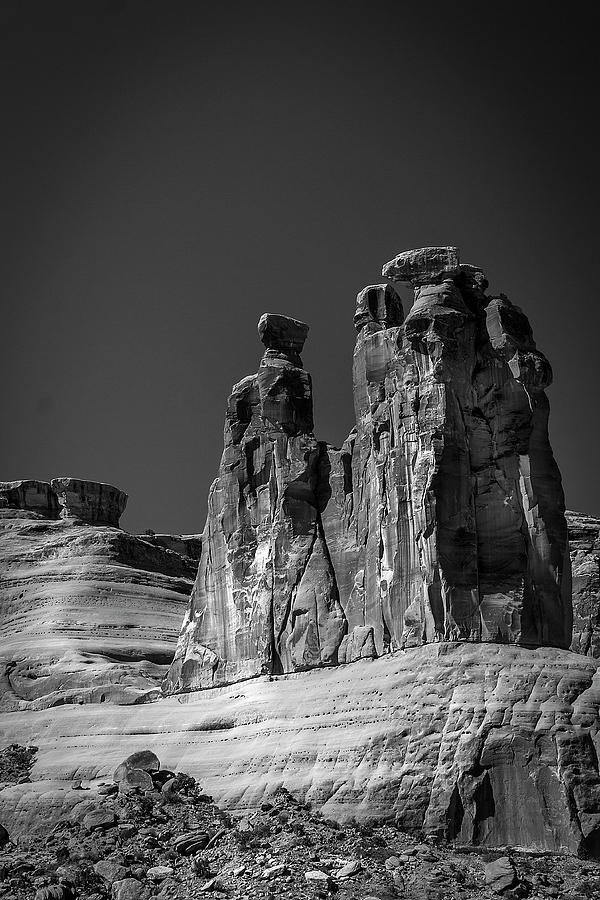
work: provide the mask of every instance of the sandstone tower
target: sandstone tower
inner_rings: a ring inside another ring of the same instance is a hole
[[[358,333],[353,368],[356,425],[341,450],[314,438],[311,381],[299,358],[309,327],[285,316],[264,314],[258,329],[266,348],[258,373],[236,384],[227,406],[224,451],[217,478],[211,487],[199,572],[165,689],[170,692],[211,686],[265,673],[275,674],[344,662],[437,641],[488,641],[568,648],[572,629],[570,566],[561,479],[548,439],[548,403],[545,390],[553,378],[549,363],[535,345],[528,319],[503,295],[487,296],[487,281],[481,268],[461,264],[456,247],[436,247],[404,252],[382,268],[388,283],[369,286],[358,294],[355,321]],[[404,319],[401,300],[390,282],[411,284],[415,302]]]

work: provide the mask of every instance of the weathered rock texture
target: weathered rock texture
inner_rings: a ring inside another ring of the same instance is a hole
[[[358,338],[354,358],[354,391],[357,425],[352,462],[356,545],[361,548],[358,577],[363,606],[361,625],[372,627],[377,652],[439,640],[495,641],[530,645],[568,647],[571,641],[571,589],[566,522],[560,477],[547,437],[548,402],[544,390],[551,381],[550,365],[536,348],[526,316],[504,296],[486,296],[487,281],[479,268],[460,265],[457,248],[428,248],[402,254],[384,267],[385,277],[414,283],[415,301],[404,322],[386,284],[367,289],[371,319],[364,315],[365,293],[358,295]]]
[[[571,650],[600,659],[600,519],[568,511],[567,516],[569,531],[573,577],[573,636]]]
[[[34,709],[71,703],[112,701],[131,704],[156,696],[175,649],[177,637],[197,567],[196,561],[108,526],[86,524],[78,518],[56,518],[59,506],[46,498],[56,496],[47,485],[25,481],[18,489],[2,487],[12,506],[0,509],[0,709]],[[90,505],[83,503],[84,514],[96,515],[98,506],[89,513]]]
[[[93,793],[72,789],[72,780],[107,778],[128,753],[152,748],[166,768],[193,773],[217,802],[235,810],[255,809],[280,786],[321,808],[324,815],[339,820],[380,818],[396,821],[404,829],[469,844],[523,846],[545,850],[600,852],[600,779],[598,774],[600,686],[599,661],[559,649],[445,642],[388,654],[376,660],[276,677],[266,677],[128,708],[94,704],[3,716],[2,727],[6,741],[34,742],[39,748],[30,783],[0,790],[0,819],[16,836],[34,827],[48,828],[58,817],[93,800]]]
[[[225,447],[217,478],[210,489],[207,520],[198,574],[167,685],[170,691],[187,690],[238,680],[263,673],[278,673],[338,662],[338,649],[346,629],[333,568],[325,541],[321,513],[328,499],[322,492],[328,463],[326,446],[313,437],[312,382],[299,357],[309,328],[303,323],[280,315],[266,314],[259,321],[259,334],[266,348],[258,372],[235,385],[228,402],[225,429]]]
[[[128,495],[111,485],[97,482],[86,481],[72,478],[63,477],[53,479],[50,486],[57,495],[61,517],[66,518],[72,516],[93,524],[105,524],[118,527],[120,518],[125,508]]]
[[[401,301],[392,284],[370,285],[358,294],[355,321],[358,332],[353,369],[356,427],[341,450],[317,441],[313,434],[311,383],[299,359],[308,326],[282,316],[263,315],[258,331],[267,348],[258,373],[237,384],[228,402],[224,452],[217,479],[211,488],[203,556],[172,669],[165,685],[168,692],[207,687],[267,672],[276,673],[351,661],[433,641],[468,640],[569,648],[572,625],[570,565],[561,480],[547,437],[548,402],[544,390],[551,382],[551,367],[535,345],[527,317],[504,296],[487,296],[487,279],[479,268],[461,264],[456,247],[409,250],[384,266],[385,277],[414,285],[415,301],[405,320]]]

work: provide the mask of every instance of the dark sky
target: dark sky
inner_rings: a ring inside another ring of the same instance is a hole
[[[114,483],[131,495],[122,524],[131,530],[199,532],[205,523],[206,495],[220,459],[225,401],[233,382],[256,370],[261,353],[255,326],[262,311],[284,312],[309,322],[311,330],[303,358],[314,378],[316,436],[340,444],[353,424],[350,372],[355,294],[363,285],[379,281],[381,265],[402,249],[435,244],[458,244],[464,261],[484,266],[493,292],[503,291],[529,315],[538,345],[553,362],[551,436],[570,507],[600,515],[597,400],[599,341],[598,119],[597,28],[589,3],[351,3],[60,2],[5,2],[0,13],[2,106],[2,373],[3,400],[0,479],[45,478],[66,474]]]

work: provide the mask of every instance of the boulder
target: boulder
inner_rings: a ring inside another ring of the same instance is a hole
[[[113,780],[118,783],[124,779],[127,774],[133,770],[142,770],[143,772],[150,773],[158,772],[160,768],[160,761],[154,752],[147,750],[142,750],[134,753],[129,756],[118,766],[113,775]]]
[[[517,881],[516,871],[512,862],[508,857],[501,857],[486,864],[484,869],[485,883],[494,893],[500,893],[514,886]]]

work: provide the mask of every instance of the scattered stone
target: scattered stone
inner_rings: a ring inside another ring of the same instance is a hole
[[[210,839],[208,834],[201,830],[197,830],[180,835],[176,837],[173,844],[175,849],[179,854],[187,856],[194,854],[206,848]]]
[[[156,754],[149,750],[143,750],[130,755],[118,766],[114,773],[113,778],[114,782],[120,782],[125,776],[127,772],[135,769],[139,769],[149,773],[160,770],[160,762]]]
[[[336,877],[340,879],[345,879],[350,878],[358,874],[362,869],[361,861],[355,860],[351,860],[336,871]]]
[[[264,870],[261,877],[266,880],[288,874],[289,870],[286,864],[282,863],[271,866]]]
[[[147,900],[148,896],[148,890],[141,882],[134,878],[129,877],[122,880],[117,881],[112,884],[111,893],[113,900]]]
[[[146,874],[146,877],[151,880],[157,882],[163,881],[164,879],[173,875],[174,873],[174,869],[168,866],[160,865],[149,868]]]
[[[485,883],[490,889],[496,893],[500,893],[514,886],[517,881],[516,872],[512,862],[508,857],[502,857],[486,864],[484,869]]]
[[[330,877],[326,872],[319,870],[310,870],[305,873],[305,877],[307,881],[312,882],[327,882]]]
[[[132,768],[124,772],[118,783],[118,788],[121,793],[126,793],[152,791],[154,787],[153,781],[149,773],[140,768]]]
[[[114,811],[104,806],[99,806],[88,811],[83,818],[83,826],[90,831],[105,831],[116,826],[117,822],[117,817]]]
[[[68,885],[59,884],[55,885],[49,885],[38,889],[35,894],[34,900],[75,900],[75,895]]]
[[[127,878],[129,874],[129,869],[112,859],[105,859],[98,862],[94,865],[94,871],[107,882],[110,884]]]

